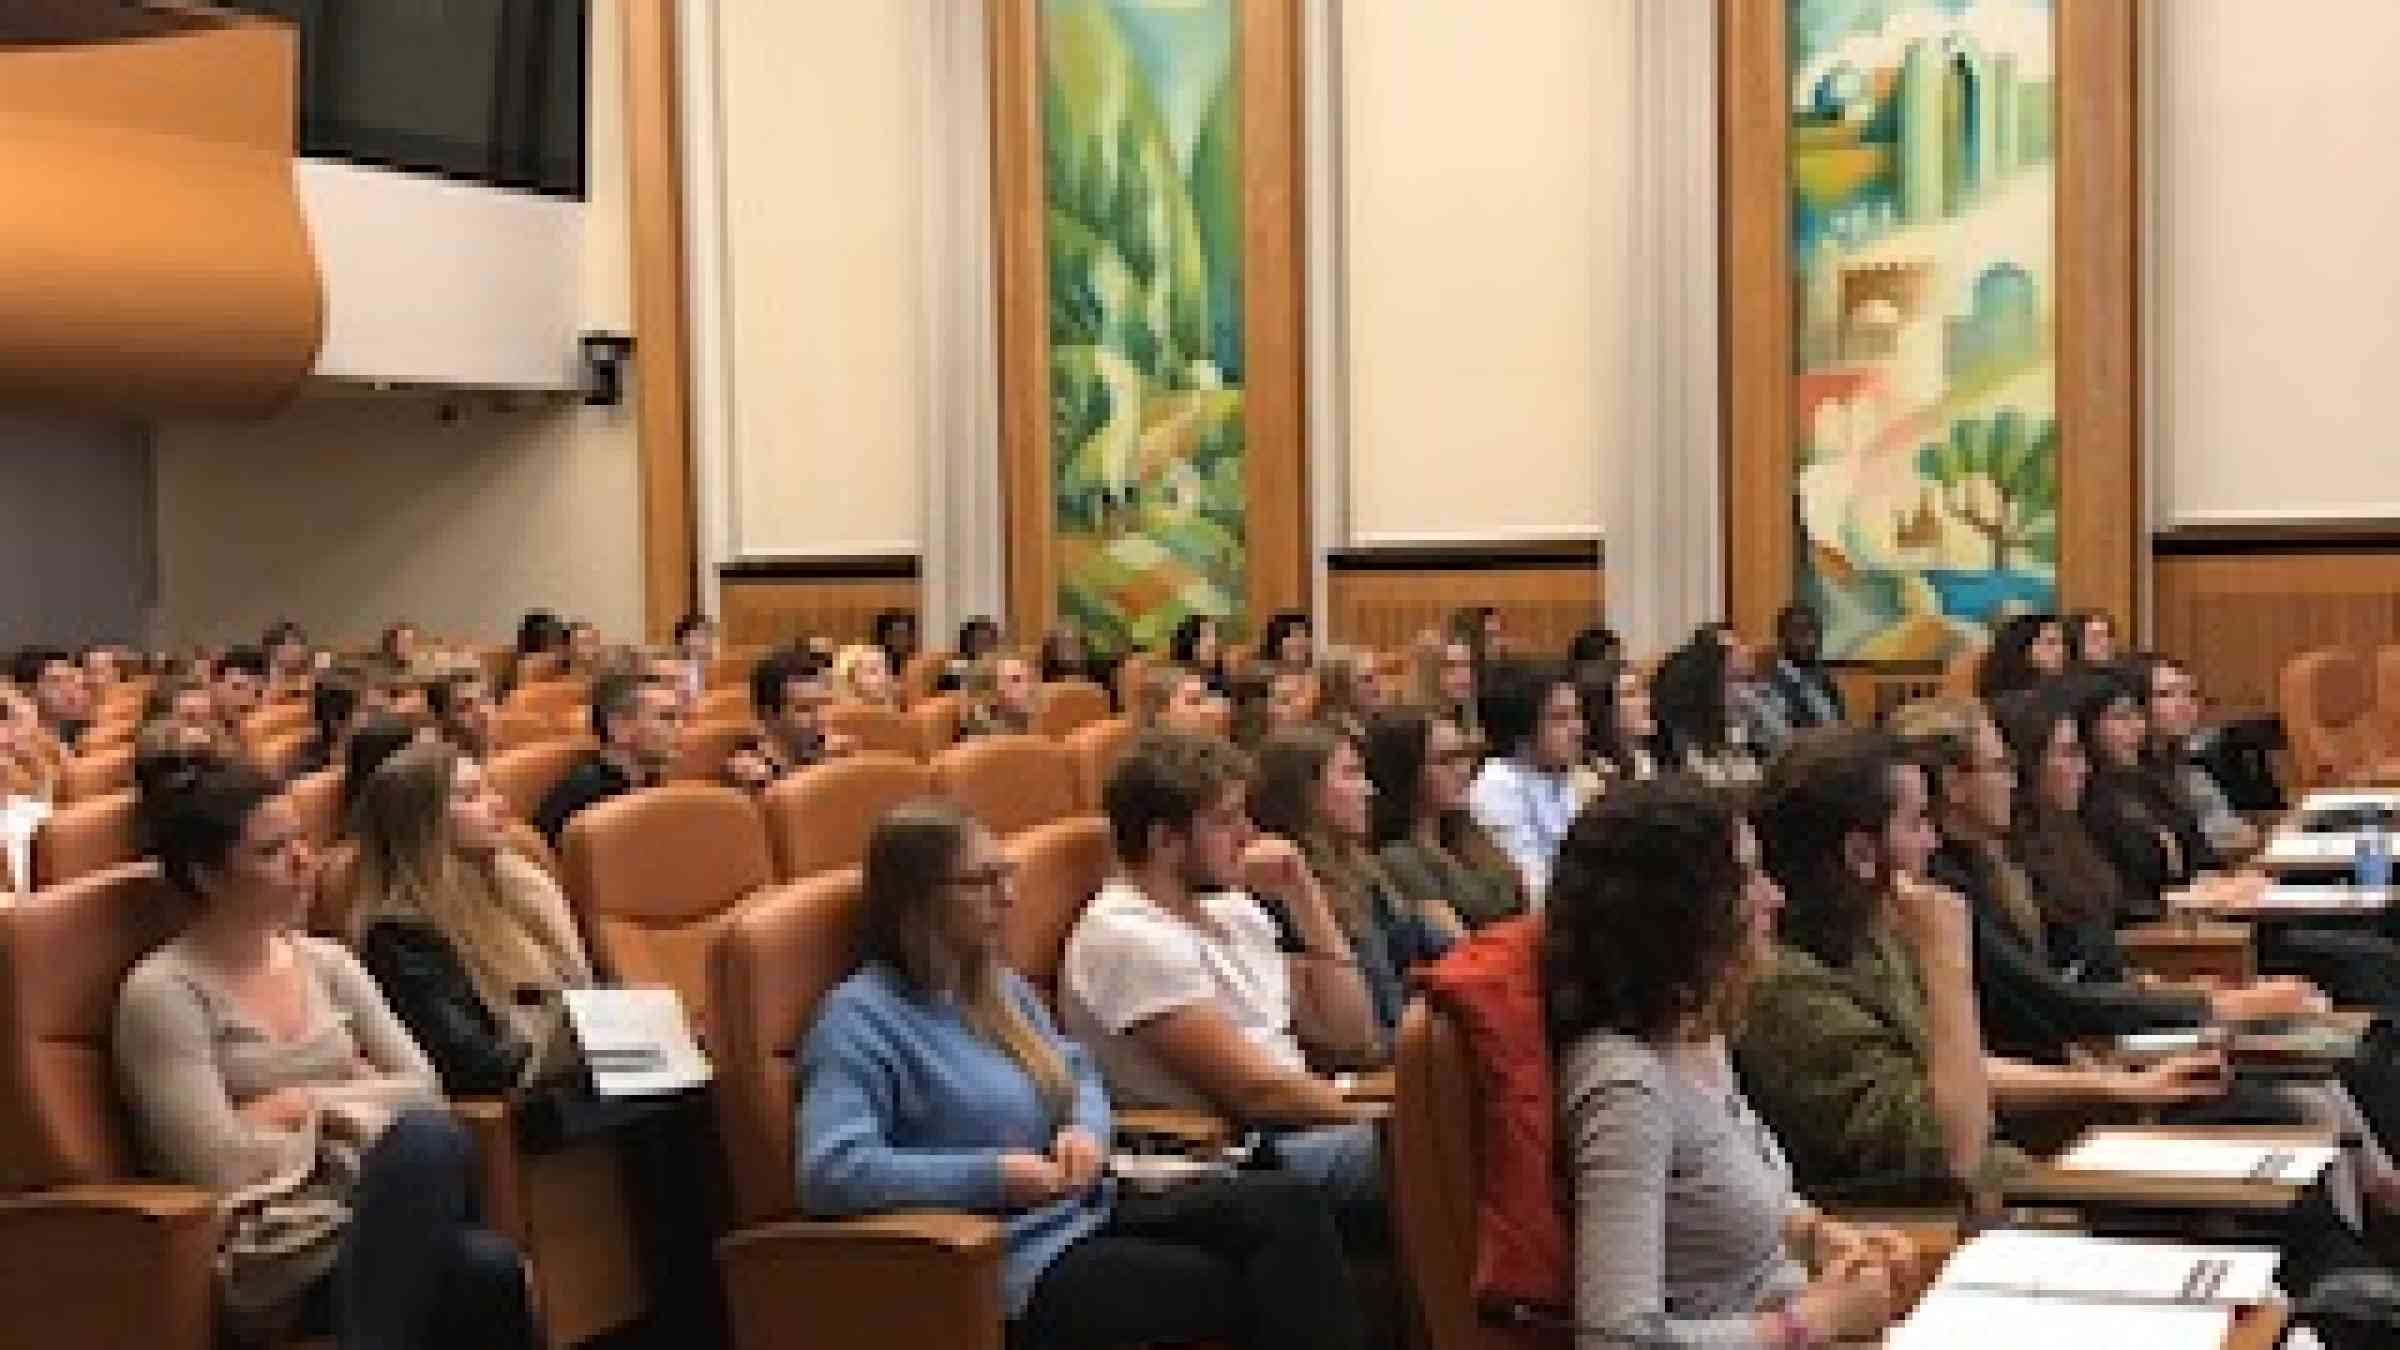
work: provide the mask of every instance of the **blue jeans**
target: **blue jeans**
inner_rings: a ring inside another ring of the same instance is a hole
[[[1382,1252],[1390,1250],[1390,1229],[1378,1133],[1373,1122],[1359,1122],[1309,1128],[1272,1135],[1269,1141],[1278,1167],[1315,1185],[1330,1208],[1346,1248],[1353,1252]]]
[[[411,1110],[398,1117],[365,1156],[352,1201],[352,1216],[335,1269],[312,1295],[301,1322],[306,1332],[332,1331],[344,1350],[422,1350],[467,1345],[519,1350],[535,1344],[535,1327],[519,1257],[512,1245],[476,1221],[477,1156],[475,1142],[464,1126],[443,1111]]]

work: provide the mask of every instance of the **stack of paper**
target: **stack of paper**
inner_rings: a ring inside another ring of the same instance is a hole
[[[2220,1350],[2231,1328],[2235,1310],[2220,1305],[2110,1304],[1972,1291],[1937,1290],[1927,1295],[1904,1323],[1894,1329],[1885,1342],[1887,1350],[2023,1350],[2029,1346],[2111,1346],[2149,1350]]]
[[[708,1084],[713,1069],[698,1046],[678,996],[666,987],[619,989],[571,989],[562,994],[577,1047],[590,1071],[594,1091],[602,1097],[640,1097],[685,1092]]]
[[[2148,1133],[2101,1131],[2091,1135],[2054,1162],[2059,1169],[2196,1180],[2275,1182],[2290,1185],[2308,1185],[2339,1153],[2334,1145],[2183,1137]]]

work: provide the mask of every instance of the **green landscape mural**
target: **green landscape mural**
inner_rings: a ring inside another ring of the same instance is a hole
[[[1050,441],[1059,614],[1105,650],[1162,644],[1178,620],[1193,612],[1221,616],[1244,628],[1244,326],[1242,304],[1241,90],[1235,52],[1236,0],[1042,0],[1041,74],[1049,325]]]

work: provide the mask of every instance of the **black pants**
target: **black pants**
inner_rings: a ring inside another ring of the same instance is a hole
[[[448,1113],[421,1109],[401,1114],[365,1157],[337,1267],[312,1295],[303,1321],[309,1331],[331,1330],[342,1350],[433,1350],[470,1345],[498,1350],[522,1350],[535,1344],[534,1319],[518,1253],[506,1239],[479,1225],[476,1214],[477,1156],[473,1136]]]
[[[1101,1350],[1133,1343],[1222,1341],[1251,1350],[1353,1350],[1362,1345],[1362,1332],[1332,1219],[1315,1187],[1289,1176],[1255,1171],[1146,1193],[1121,1186],[1112,1218],[1102,1229],[1062,1253],[1037,1281],[1024,1314],[1010,1329],[1011,1350]]]

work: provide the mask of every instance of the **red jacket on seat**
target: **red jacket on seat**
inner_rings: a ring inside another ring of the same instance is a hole
[[[1458,1024],[1471,1054],[1482,1123],[1474,1295],[1482,1307],[1516,1307],[1563,1319],[1572,1309],[1568,1218],[1556,1167],[1554,1072],[1545,1028],[1540,960],[1542,924],[1536,916],[1491,924],[1415,975],[1422,990]]]

